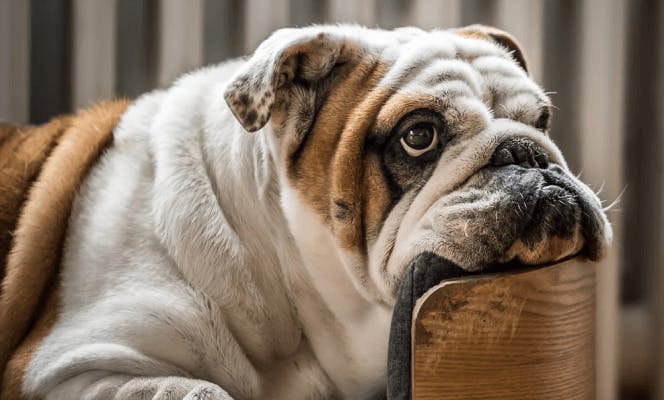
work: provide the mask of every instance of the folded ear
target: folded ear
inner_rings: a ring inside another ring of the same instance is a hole
[[[456,32],[463,35],[492,41],[499,44],[510,51],[515,61],[528,73],[528,70],[526,58],[522,47],[515,37],[507,32],[494,27],[477,24],[455,30]]]
[[[343,41],[338,38],[333,38],[330,33],[322,32],[313,26],[312,28],[287,28],[276,31],[258,47],[252,56],[240,69],[225,90],[224,97],[233,114],[247,131],[252,132],[262,128],[268,121],[278,98],[277,92],[286,88],[295,81],[314,82],[326,76],[333,68],[341,53]]]

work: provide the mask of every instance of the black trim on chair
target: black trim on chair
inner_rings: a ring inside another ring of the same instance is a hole
[[[389,340],[387,378],[387,400],[407,400],[411,398],[411,330],[413,309],[417,300],[429,289],[444,280],[461,277],[474,274],[462,269],[453,263],[442,258],[432,253],[422,253],[415,258],[407,268],[397,295],[397,299],[391,323],[391,330]]]

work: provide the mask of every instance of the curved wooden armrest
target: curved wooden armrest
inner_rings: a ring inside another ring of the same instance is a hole
[[[433,287],[417,300],[413,313],[412,334],[412,398],[417,400],[432,399],[539,399],[593,399],[595,395],[594,341],[595,333],[594,309],[595,289],[595,268],[592,264],[571,260],[556,265],[513,273],[478,275],[445,281]]]

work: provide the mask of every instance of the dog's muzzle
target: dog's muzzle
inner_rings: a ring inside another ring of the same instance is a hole
[[[557,164],[551,163],[544,149],[528,138],[509,138],[497,146],[489,164],[479,170],[458,189],[438,200],[427,212],[423,228],[429,231],[427,235],[435,253],[456,263],[468,271],[480,270],[494,264],[515,261],[530,265],[542,264],[581,254],[592,260],[599,259],[606,241],[606,221],[600,204],[592,191]]]

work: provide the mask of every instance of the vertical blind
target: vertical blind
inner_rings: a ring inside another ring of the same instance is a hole
[[[69,112],[100,99],[122,96],[135,97],[154,88],[164,87],[182,72],[250,53],[273,29],[317,23],[351,22],[382,29],[411,24],[426,29],[454,27],[474,23],[490,24],[509,31],[521,41],[529,60],[533,77],[550,93],[555,105],[552,136],[562,149],[571,167],[609,203],[616,202],[608,212],[615,231],[614,244],[605,261],[598,266],[597,328],[597,391],[599,399],[634,398],[664,399],[664,177],[664,1],[653,0],[213,0],[0,0],[0,119],[41,124],[56,114]]]

